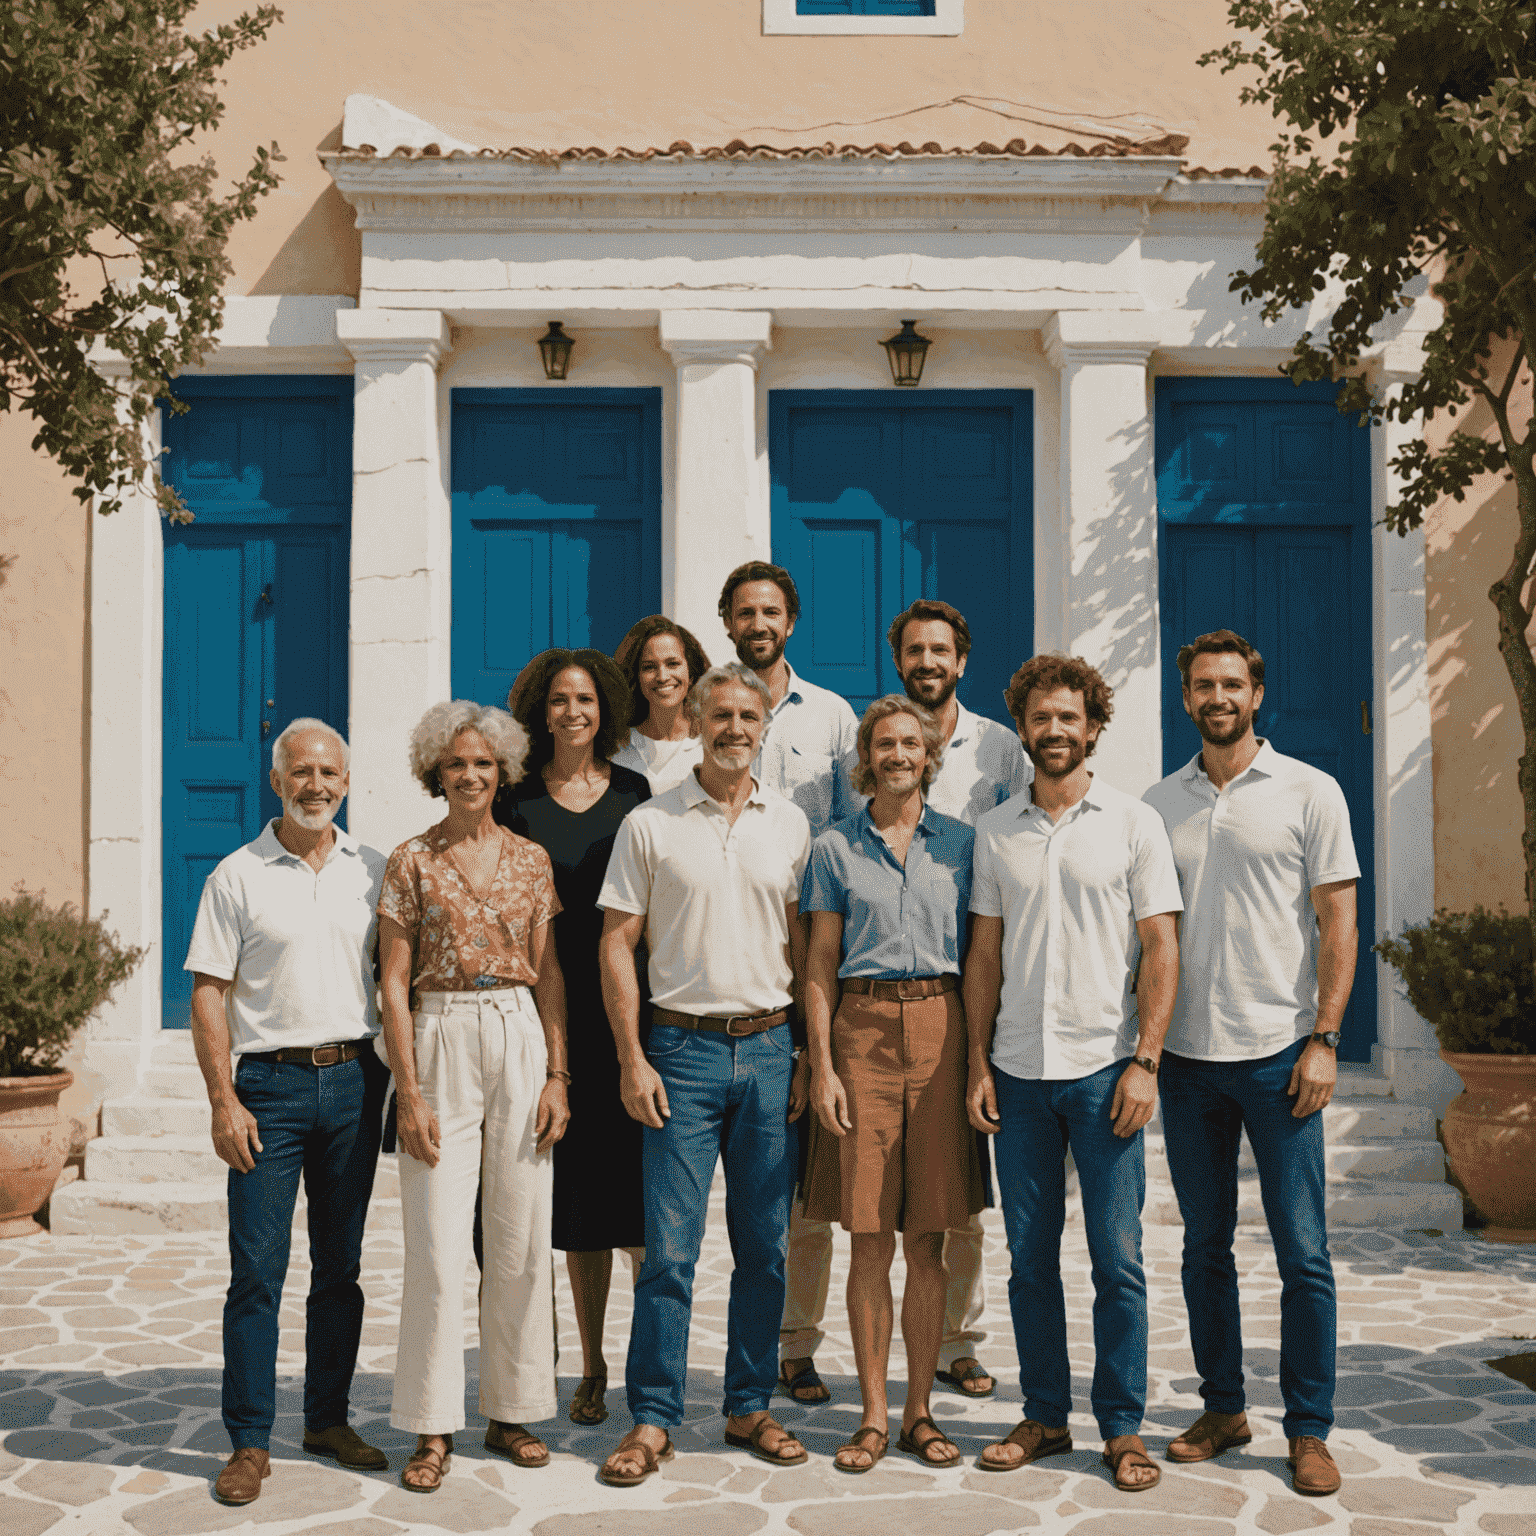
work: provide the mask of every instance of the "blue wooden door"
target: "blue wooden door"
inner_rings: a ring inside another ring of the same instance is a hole
[[[1165,773],[1181,768],[1200,748],[1200,737],[1184,711],[1175,659],[1179,646],[1199,634],[1228,627],[1247,637],[1266,659],[1265,697],[1255,727],[1283,753],[1307,761],[1337,779],[1345,792],[1362,876],[1358,896],[1362,951],[1340,1051],[1345,1060],[1369,1061],[1376,1032],[1376,978],[1367,947],[1375,938],[1372,741],[1366,730],[1373,697],[1371,628],[1369,435],[1335,410],[1330,386],[1294,387],[1285,380],[1159,380],[1157,404],[1161,627],[1164,664],[1162,707]]]
[[[593,647],[611,654],[635,620],[660,608],[660,390],[593,389],[561,392],[509,389],[458,389],[452,395],[453,601],[451,683],[454,695],[504,707],[510,684],[532,655],[551,647]]]
[[[163,704],[163,1023],[170,1028],[189,1023],[190,977],[181,969],[204,880],[221,858],[252,838],[282,809],[268,782],[271,741],[288,721],[301,716],[319,717],[344,733],[347,728],[347,650],[352,381],[348,378],[265,377],[177,382],[177,392],[191,406],[187,415],[167,417],[165,474],[196,516],[190,525],[165,524]]]
[[[808,679],[844,695],[858,712],[880,694],[902,691],[885,636],[890,620],[917,597],[943,598],[965,613],[974,644],[957,696],[976,713],[1007,721],[1002,695],[1011,674],[1031,652],[1033,638],[1032,395],[1026,391],[935,391],[909,396],[883,391],[794,391],[770,393],[770,458],[773,558],[791,571],[801,592],[802,613],[787,651],[791,662]]]

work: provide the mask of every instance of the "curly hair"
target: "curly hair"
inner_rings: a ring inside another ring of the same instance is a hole
[[[858,764],[852,776],[854,791],[865,796],[873,796],[878,784],[870,760],[874,730],[881,721],[898,714],[907,714],[918,722],[927,756],[920,787],[926,792],[941,765],[943,746],[939,723],[933,713],[904,694],[890,694],[874,700],[865,711],[859,726],[857,740]]]
[[[1196,656],[1202,654],[1236,653],[1246,661],[1251,682],[1256,688],[1263,685],[1265,672],[1263,657],[1249,642],[1232,630],[1223,629],[1198,636],[1179,650],[1176,660],[1184,688],[1188,688],[1191,667]]]
[[[765,561],[749,561],[733,569],[725,580],[718,604],[718,611],[722,620],[728,624],[731,620],[735,591],[739,586],[750,582],[769,581],[777,585],[783,595],[787,618],[792,622],[797,620],[800,610],[800,602],[796,585],[788,570],[780,566]]]
[[[676,636],[683,651],[688,673],[688,685],[690,689],[710,667],[709,659],[692,633],[666,616],[657,614],[642,619],[632,626],[614,653],[614,661],[626,676],[631,694],[630,724],[635,725],[648,717],[650,705],[640,689],[639,670],[645,646],[651,639],[665,635]]]
[[[611,658],[598,650],[553,648],[538,655],[519,673],[508,696],[508,707],[529,736],[531,745],[524,767],[524,777],[531,776],[554,758],[554,743],[547,721],[546,706],[556,677],[568,667],[584,669],[594,681],[599,704],[599,725],[594,744],[594,757],[604,762],[628,742],[631,716],[631,693],[624,674]]]
[[[489,745],[499,765],[499,786],[515,782],[521,777],[530,742],[522,726],[504,710],[466,700],[452,700],[433,705],[425,712],[411,733],[409,748],[411,773],[431,796],[445,798],[438,766],[458,735],[469,729],[477,731]]]
[[[1096,669],[1080,657],[1069,657],[1060,653],[1045,653],[1031,658],[1015,672],[1004,694],[1004,701],[1015,723],[1022,729],[1030,692],[1037,690],[1049,692],[1062,687],[1083,695],[1086,719],[1103,730],[1113,715],[1113,691]],[[1097,740],[1090,740],[1086,748],[1086,755],[1092,755]]]
[[[972,648],[972,639],[968,624],[963,615],[948,602],[930,599],[917,599],[891,622],[886,636],[894,658],[899,662],[905,627],[912,622],[935,621],[947,623],[952,629],[957,659],[964,659]]]

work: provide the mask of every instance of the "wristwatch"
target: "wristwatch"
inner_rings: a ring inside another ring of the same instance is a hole
[[[1339,1045],[1341,1036],[1339,1031],[1335,1030],[1314,1032],[1310,1037],[1310,1041],[1323,1043],[1328,1049],[1336,1051]]]
[[[1137,1065],[1156,1078],[1158,1072],[1159,1062],[1149,1056],[1132,1057],[1133,1064]]]

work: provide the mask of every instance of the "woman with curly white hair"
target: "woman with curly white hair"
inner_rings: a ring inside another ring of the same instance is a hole
[[[485,1446],[523,1468],[548,1465],[549,1450],[522,1422],[551,1418],[557,1411],[552,1328],[552,1149],[568,1123],[564,984],[551,933],[560,905],[544,849],[498,825],[491,812],[497,789],[520,778],[529,743],[518,721],[500,709],[457,700],[429,708],[411,735],[411,771],[430,795],[447,799],[447,817],[393,851],[378,904],[384,1035],[395,1080],[405,1265],[391,1423],[419,1437],[400,1479],[409,1491],[435,1492],[451,1458],[453,1432],[464,1427],[463,1288],[471,1254],[476,1182],[483,1181],[484,1268],[481,1300],[480,1409],[489,1420]]]

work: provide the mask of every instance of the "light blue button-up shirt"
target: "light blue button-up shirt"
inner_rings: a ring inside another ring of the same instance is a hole
[[[806,815],[813,839],[835,822],[855,814],[864,802],[853,790],[852,775],[858,763],[857,744],[858,723],[850,705],[839,695],[801,679],[787,663],[788,685],[784,696],[772,711],[753,771],[758,781],[795,803]]]
[[[959,973],[962,931],[970,899],[974,829],[925,805],[903,866],[874,825],[867,806],[853,816],[838,822],[816,839],[801,887],[800,912],[831,911],[843,917],[843,959],[838,976],[891,979]]]

